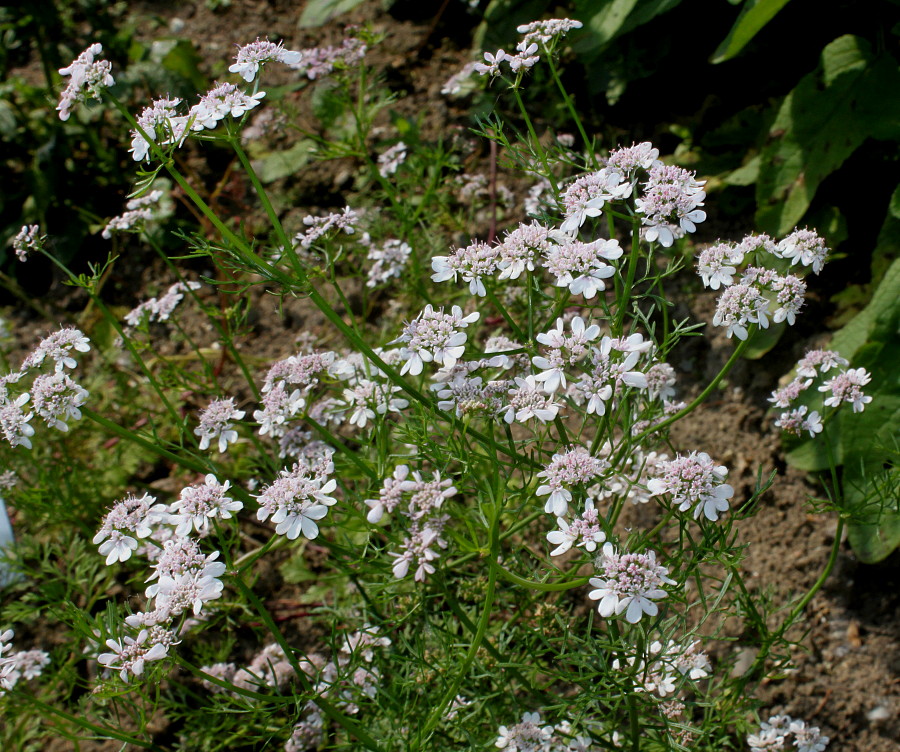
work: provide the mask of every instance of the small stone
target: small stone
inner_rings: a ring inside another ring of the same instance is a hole
[[[892,715],[888,708],[883,705],[879,705],[868,712],[866,718],[872,723],[876,723],[888,720]]]

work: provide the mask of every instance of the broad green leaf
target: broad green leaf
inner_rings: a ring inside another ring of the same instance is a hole
[[[828,348],[837,351],[847,358],[852,359],[856,353],[878,330],[890,332],[893,321],[895,328],[900,311],[900,259],[894,261],[877,287],[869,305],[844,327],[836,333]]]
[[[299,28],[309,28],[322,26],[338,16],[348,12],[360,4],[364,0],[309,0],[301,14],[298,24]]]
[[[782,336],[787,326],[786,322],[777,323],[771,322],[766,329],[757,329],[751,336],[747,348],[744,352],[744,357],[750,360],[755,360],[760,358],[772,349]]]
[[[254,167],[261,182],[268,183],[292,175],[311,161],[315,143],[309,139],[303,139],[284,151],[272,152],[262,157],[254,162]]]
[[[900,545],[900,513],[893,510],[886,510],[878,524],[863,524],[851,523],[848,527],[848,537],[851,545],[860,560],[865,563],[876,563],[886,558]],[[897,490],[897,480],[892,486]]]
[[[166,69],[188,81],[196,90],[201,91],[207,87],[207,80],[202,71],[202,60],[193,43],[187,40],[164,40],[163,44],[172,45],[161,57],[161,65]]]
[[[637,0],[611,0],[601,5],[600,9],[589,19],[585,25],[593,37],[592,42],[597,46],[602,46],[616,37],[624,25],[629,15],[634,9],[637,4]]]
[[[760,156],[756,155],[750,159],[743,165],[729,173],[724,177],[724,182],[729,185],[733,185],[744,186],[751,185],[757,181],[760,169]]]
[[[581,38],[574,46],[575,52],[584,53],[595,52],[616,38],[634,29],[647,23],[657,16],[667,12],[680,4],[681,0],[614,0],[605,0],[599,3],[595,0],[580,0],[576,4],[576,15],[584,24],[584,33]]]
[[[832,41],[823,51],[819,68],[805,77],[785,99],[779,109],[769,134],[770,139],[761,152],[760,172],[757,184],[757,223],[762,230],[774,235],[782,235],[790,231],[802,218],[822,181],[842,164],[866,138],[900,139],[900,98],[884,95],[900,89],[900,71],[895,60],[886,53],[874,54],[866,41],[850,34]]]
[[[726,37],[711,58],[711,62],[715,64],[730,59],[739,53],[746,45],[790,0],[746,0],[738,18]]]

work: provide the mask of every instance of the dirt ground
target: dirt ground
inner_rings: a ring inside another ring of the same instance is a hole
[[[794,666],[785,677],[764,686],[758,694],[767,713],[789,713],[818,726],[833,739],[829,749],[844,752],[893,752],[900,749],[900,557],[897,553],[879,565],[862,565],[845,541],[831,578],[808,607],[808,632],[794,658]],[[752,587],[773,590],[779,602],[801,593],[817,579],[828,557],[836,527],[834,518],[809,514],[807,499],[822,492],[805,475],[785,466],[777,436],[766,413],[766,399],[779,378],[810,345],[810,339],[795,339],[788,351],[759,362],[740,364],[714,400],[672,429],[677,448],[705,450],[730,468],[736,500],[749,494],[759,466],[780,471],[774,487],[764,498],[760,514],[741,525],[741,539],[748,544],[744,565]],[[388,73],[391,84],[408,95],[396,105],[403,113],[427,112],[424,137],[448,132],[459,115],[438,92],[446,78],[469,59],[469,52],[448,36],[447,21],[431,15],[419,20],[401,20],[383,11],[380,3],[368,2],[340,21],[369,24],[388,35],[376,54]],[[165,31],[194,41],[205,61],[229,58],[234,45],[262,37],[283,38],[289,48],[338,43],[343,25],[336,21],[323,29],[301,30],[296,23],[302,2],[234,0],[230,6],[213,13],[204,2],[133,2],[133,13],[160,21],[143,27],[148,40]],[[255,322],[256,342],[269,344],[257,354],[262,359],[282,357],[295,351],[296,336],[316,325],[308,310],[296,303],[285,320],[277,320],[273,306]],[[674,364],[682,376],[699,383],[712,377],[730,353],[731,342],[714,339],[711,345],[696,345]],[[340,189],[339,173],[318,170],[308,175],[302,193],[311,196]],[[143,296],[133,281],[118,279],[113,284],[118,295],[132,294],[135,302]],[[699,297],[692,306],[695,317],[709,310],[710,300]],[[144,276],[145,282],[157,278],[158,270],[150,266]]]

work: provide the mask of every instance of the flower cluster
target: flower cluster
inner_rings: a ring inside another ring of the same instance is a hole
[[[478,320],[480,315],[477,311],[464,316],[460,306],[453,306],[449,315],[442,309],[436,310],[429,304],[414,320],[406,324],[402,333],[392,344],[402,343],[401,358],[404,362],[400,374],[409,373],[414,376],[422,373],[425,363],[433,362],[451,369],[464,352],[467,334],[461,330]]]
[[[89,395],[87,391],[71,379],[66,373],[57,371],[51,374],[40,374],[34,380],[31,391],[32,400],[35,411],[49,426],[64,432],[69,430],[66,421],[70,419],[81,420],[81,412],[79,408],[84,405]]]
[[[296,66],[301,62],[302,53],[298,51],[285,50],[282,42],[274,43],[267,40],[261,41],[257,38],[255,42],[240,47],[235,58],[236,62],[229,67],[229,72],[238,73],[246,82],[252,82],[259,72],[260,66],[268,62],[280,62],[292,67]]]
[[[172,516],[171,523],[176,526],[176,536],[188,536],[194,529],[200,535],[207,534],[211,519],[230,519],[233,513],[243,508],[242,502],[234,500],[225,495],[231,483],[227,480],[221,485],[213,474],[207,474],[204,479],[204,483],[186,487],[181,492],[179,499],[170,505],[169,510]]]
[[[399,167],[405,162],[407,155],[407,147],[405,143],[401,141],[380,154],[377,161],[379,173],[384,179],[396,173]]]
[[[101,653],[96,660],[109,671],[118,671],[120,678],[127,683],[130,675],[138,677],[143,674],[146,663],[163,659],[167,656],[169,647],[179,643],[174,633],[162,627],[156,626],[149,629],[142,629],[136,637],[126,636],[122,639],[108,639],[105,644],[111,652]]]
[[[599,748],[594,745],[590,736],[574,733],[571,722],[565,720],[555,725],[545,723],[538,712],[524,712],[519,723],[500,726],[494,746],[509,752],[596,752]],[[613,738],[616,742],[619,735],[615,733]]]
[[[331,230],[342,231],[347,234],[353,234],[359,221],[359,214],[347,206],[341,213],[331,213],[323,217],[305,216],[302,221],[309,229],[296,235],[294,239],[302,250],[307,250],[320,238]]]
[[[620,200],[631,194],[632,184],[626,180],[624,172],[612,167],[605,167],[598,171],[579,177],[568,186],[560,197],[566,216],[560,227],[561,231],[571,236],[575,236],[587,218],[600,216],[604,206],[609,202]]]
[[[649,481],[648,488],[652,496],[669,494],[680,511],[686,511],[694,506],[693,516],[697,520],[702,513],[709,521],[717,521],[720,513],[729,510],[729,500],[733,495],[734,489],[724,481],[728,474],[727,467],[717,466],[706,452],[691,452],[688,456],[677,455],[673,460],[659,463],[657,470],[661,475]]]
[[[361,39],[354,37],[349,37],[344,39],[340,45],[305,49],[300,52],[301,58],[298,62],[289,66],[298,71],[310,80],[315,80],[331,74],[335,70],[345,70],[356,66],[364,57],[367,51],[367,46]]]
[[[190,133],[216,128],[220,122],[229,116],[237,119],[256,107],[267,94],[262,90],[249,94],[234,84],[216,82],[212,89],[200,97],[199,102],[191,107],[186,114],[179,114],[180,99],[159,98],[144,109],[136,119],[139,128],[132,131],[131,153],[134,160],[139,162],[149,158],[152,144],[180,146]]]
[[[696,223],[706,220],[706,212],[698,207],[703,206],[706,194],[703,188],[705,181],[697,181],[694,174],[682,168],[656,163],[648,169],[648,179],[643,186],[643,194],[635,200],[636,209],[642,215],[643,233],[646,240],[651,242],[658,241],[663,247],[670,247],[675,239],[696,231]]]
[[[412,250],[408,243],[394,238],[386,239],[379,245],[372,242],[366,232],[361,240],[368,248],[367,259],[374,262],[368,272],[367,287],[374,288],[395,278],[401,277],[409,259]]]
[[[141,303],[129,312],[124,319],[129,328],[135,328],[144,323],[161,322],[167,321],[178,305],[183,299],[186,292],[200,290],[202,286],[199,282],[190,281],[186,282],[177,282],[171,285],[165,294],[159,298],[153,297]]]
[[[556,43],[571,30],[581,28],[582,22],[569,19],[551,19],[543,21],[537,21],[517,27],[517,31],[524,36],[516,45],[516,54],[507,53],[502,48],[494,54],[484,53],[484,62],[475,63],[472,69],[482,75],[499,76],[501,64],[506,63],[514,74],[528,70],[540,60],[540,50],[551,54]]]
[[[658,605],[653,601],[668,597],[662,586],[676,584],[668,575],[668,569],[656,563],[656,552],[619,554],[610,543],[605,543],[598,563],[604,578],[591,578],[589,583],[596,588],[587,595],[590,599],[599,601],[597,610],[603,618],[624,613],[628,623],[638,623],[644,614],[655,616],[658,612]]]
[[[792,745],[797,752],[822,752],[828,747],[829,737],[823,735],[818,727],[808,725],[805,721],[785,715],[774,715],[761,724],[759,733],[747,735],[747,744],[753,752],[780,752],[787,749],[788,741],[792,741]]]
[[[68,66],[59,70],[60,75],[69,78],[68,84],[62,93],[57,108],[60,119],[64,121],[68,120],[75,105],[80,102],[86,102],[89,97],[100,101],[102,90],[114,85],[115,81],[111,73],[111,63],[106,60],[94,59],[103,52],[102,44],[94,43],[83,52]]]
[[[551,557],[563,554],[574,546],[583,547],[585,551],[590,553],[596,550],[597,546],[604,543],[607,537],[600,520],[600,515],[594,504],[593,500],[589,498],[585,503],[584,512],[570,523],[563,517],[557,517],[558,529],[546,534],[547,541],[556,546],[550,553]]]
[[[335,479],[327,477],[334,471],[334,463],[329,460],[324,466],[312,472],[300,464],[295,464],[291,470],[285,469],[279,473],[279,477],[263,490],[257,498],[261,508],[257,511],[257,517],[261,522],[271,517],[276,526],[276,533],[285,535],[290,541],[295,539],[302,533],[307,539],[313,539],[319,535],[319,529],[316,521],[320,520],[327,514],[328,508],[336,503],[336,499],[329,495],[335,491],[337,485]]]
[[[11,244],[19,261],[25,262],[29,255],[34,252],[38,252],[43,249],[44,236],[39,235],[40,230],[38,225],[26,225],[21,228],[19,233],[12,239]]]
[[[697,271],[706,287],[715,290],[723,288],[713,320],[714,325],[727,327],[727,336],[748,339],[748,324],[756,324],[763,329],[769,327],[769,317],[776,323],[786,321],[793,326],[804,303],[806,284],[802,277],[790,273],[782,274],[771,267],[783,258],[792,259],[792,264],[801,263],[818,272],[825,260],[828,250],[819,236],[809,230],[797,230],[779,243],[766,235],[749,235],[739,243],[719,242],[702,250],[697,258]],[[746,261],[747,265],[738,278],[738,267]]]
[[[817,410],[809,411],[808,405],[796,404],[811,387],[818,382],[817,391],[825,395],[824,406],[838,408],[845,403],[850,404],[855,412],[862,412],[872,400],[872,396],[864,394],[862,387],[871,382],[871,375],[863,368],[848,368],[849,362],[835,351],[818,349],[808,352],[796,365],[794,378],[785,385],[774,390],[768,401],[782,410],[775,422],[776,426],[798,437],[807,431],[813,437],[823,430],[823,420]]]
[[[104,518],[100,528],[93,539],[94,545],[99,544],[99,553],[106,557],[106,564],[110,565],[117,561],[123,562],[129,559],[138,546],[138,539],[145,538],[151,534],[153,524],[168,519],[168,512],[165,504],[158,504],[156,498],[147,494],[140,497],[129,495],[114,505]]]
[[[30,422],[36,412],[48,426],[61,431],[68,431],[68,420],[80,420],[82,407],[89,396],[87,391],[73,380],[65,371],[78,366],[72,352],[88,352],[90,348],[89,340],[81,331],[73,328],[64,328],[43,339],[39,344],[24,360],[20,369],[0,377],[0,433],[12,447],[21,446],[32,449],[31,437],[36,433]],[[12,392],[22,389],[19,385],[31,370],[38,370],[51,361],[54,367],[53,372],[35,374],[30,387],[16,395]],[[26,412],[25,407],[30,401],[35,412]]]
[[[708,655],[699,649],[699,640],[686,645],[675,643],[665,643],[655,640],[650,644],[646,656],[629,658],[622,662],[617,659],[612,662],[615,669],[624,669],[626,664],[629,668],[628,674],[639,678],[636,688],[640,691],[656,695],[662,699],[674,694],[683,678],[695,681],[708,677],[711,671],[711,664]]]
[[[572,501],[571,487],[577,485],[586,485],[603,474],[609,468],[609,463],[602,459],[591,456],[590,452],[586,447],[578,446],[553,455],[550,463],[536,476],[542,480],[536,491],[536,496],[547,496],[544,511],[562,519],[568,512],[568,503]]]
[[[165,193],[161,190],[154,190],[146,195],[129,200],[126,205],[126,212],[109,220],[102,233],[102,237],[106,239],[112,238],[112,232],[140,232],[146,227],[147,223],[162,219],[169,214],[169,209],[164,203]]]
[[[4,689],[13,689],[21,679],[29,680],[39,677],[50,662],[50,655],[42,650],[33,649],[29,650],[12,650],[6,659],[0,658],[0,696]],[[12,636],[12,630],[8,630],[8,632],[0,635],[0,645],[5,634]]]
[[[240,420],[244,417],[245,411],[235,409],[234,398],[213,400],[200,414],[198,427],[194,429],[194,433],[201,439],[199,447],[201,451],[208,449],[211,442],[217,442],[218,453],[224,453],[227,449],[228,445],[237,441],[238,437],[232,421]]]
[[[400,552],[389,553],[394,559],[392,568],[395,578],[402,579],[407,575],[412,565],[415,569],[414,580],[424,581],[426,574],[434,574],[435,568],[432,562],[440,555],[433,547],[447,549],[448,543],[442,537],[442,532],[449,518],[442,510],[444,501],[458,493],[450,479],[441,479],[439,472],[434,472],[432,480],[425,480],[419,471],[410,472],[408,465],[398,465],[390,477],[386,478],[377,499],[369,499],[364,502],[370,509],[367,515],[368,522],[377,523],[385,516],[397,512],[408,519],[407,534],[400,547]]]

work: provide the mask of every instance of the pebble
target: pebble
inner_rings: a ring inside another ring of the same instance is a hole
[[[870,722],[875,723],[887,720],[892,717],[892,715],[888,708],[883,705],[879,705],[868,712],[866,717]]]

